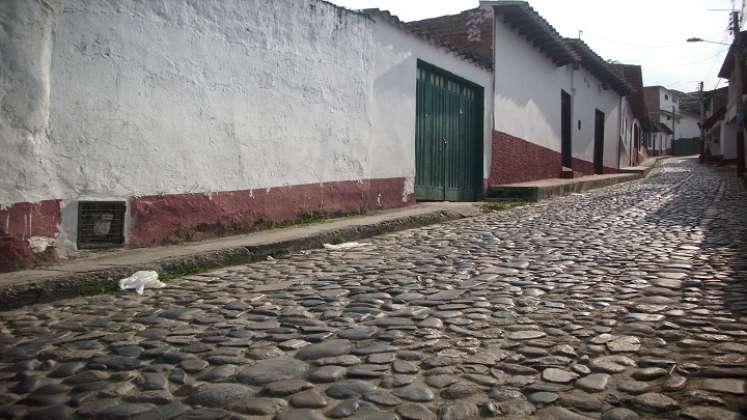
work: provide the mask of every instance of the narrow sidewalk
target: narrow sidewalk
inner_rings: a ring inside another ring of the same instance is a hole
[[[488,190],[488,200],[523,200],[535,202],[555,197],[588,191],[594,189],[611,186],[619,183],[631,181],[646,177],[655,166],[658,161],[669,157],[669,155],[647,159],[638,166],[632,167],[620,168],[619,173],[613,174],[589,175],[576,178],[553,178],[517,183],[490,186]]]
[[[480,203],[461,203],[439,202],[435,203],[421,203],[406,208],[373,212],[367,215],[331,219],[322,223],[262,231],[239,235],[153,248],[127,249],[100,253],[41,268],[0,274],[0,305],[5,309],[100,291],[111,290],[118,280],[140,270],[154,270],[167,275],[187,274],[227,266],[248,263],[299,250],[319,248],[324,244],[356,240],[380,234],[480,215]]]

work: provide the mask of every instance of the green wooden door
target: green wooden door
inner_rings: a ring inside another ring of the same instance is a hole
[[[479,198],[482,181],[482,89],[458,78],[450,75],[424,63],[419,63],[417,75],[416,160],[416,199],[428,201],[473,201]]]

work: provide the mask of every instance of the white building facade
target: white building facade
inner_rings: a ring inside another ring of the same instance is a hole
[[[153,246],[250,231],[269,222],[297,220],[315,214],[335,215],[411,205],[417,200],[478,200],[490,186],[560,176],[568,171],[578,174],[610,173],[619,169],[627,123],[622,123],[628,86],[585,43],[564,39],[525,2],[486,2],[468,14],[467,45],[455,39],[439,40],[383,11],[353,12],[320,0],[175,0],[167,3],[130,0],[7,0],[0,4],[0,18],[6,30],[0,35],[1,73],[0,149],[7,158],[0,167],[0,271],[33,267],[89,248]],[[531,29],[533,39],[520,35],[520,29]]]
[[[372,15],[346,10],[318,0],[256,0],[145,2],[133,0],[101,1],[75,0],[9,0],[0,4],[0,15],[9,29],[0,40],[2,74],[10,75],[4,85],[0,146],[6,159],[0,169],[0,271],[34,266],[88,247],[111,246],[141,247],[243,232],[269,221],[292,220],[311,214],[343,214],[410,205],[415,201],[415,152],[416,84],[419,61],[428,62],[489,92],[492,81],[490,70],[410,33],[402,26]],[[481,150],[490,148],[491,100],[488,94],[480,106],[483,137]]]

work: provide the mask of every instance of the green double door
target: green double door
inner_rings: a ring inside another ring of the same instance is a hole
[[[482,119],[482,88],[465,81],[424,63],[419,63],[417,74],[416,176],[415,185],[416,199],[424,201],[474,201],[479,198],[482,187]]]

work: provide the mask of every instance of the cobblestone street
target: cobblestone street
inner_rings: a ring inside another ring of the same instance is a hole
[[[364,247],[344,251],[314,250],[279,259],[192,276],[170,282],[166,289],[72,299],[0,313],[0,418],[204,419],[238,418],[267,419],[471,419],[479,417],[557,419],[624,419],[647,418],[739,419],[747,409],[747,219],[745,186],[729,172],[699,166],[695,159],[668,159],[645,180],[452,223],[411,230],[370,239]]]

